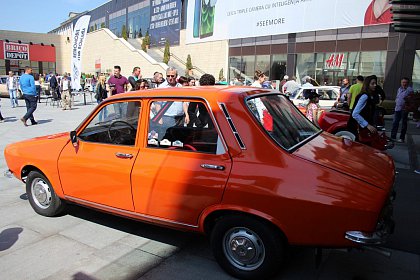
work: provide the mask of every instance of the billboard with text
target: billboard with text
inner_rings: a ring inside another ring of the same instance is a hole
[[[181,6],[182,8],[181,0],[151,0],[150,11],[150,23],[149,30],[151,38],[151,46],[164,46],[167,39],[171,45],[179,45],[180,36],[180,32]]]
[[[391,6],[388,0],[300,0],[262,0],[258,1],[250,0],[233,1],[221,0],[190,0],[188,4],[187,19],[187,43],[191,43],[272,35],[351,27],[386,23],[391,23]]]

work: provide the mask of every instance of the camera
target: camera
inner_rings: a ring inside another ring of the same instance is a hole
[[[114,84],[110,84],[112,83],[108,84],[110,88],[112,87],[116,87],[116,85]]]

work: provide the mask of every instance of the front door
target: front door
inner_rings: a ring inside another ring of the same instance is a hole
[[[138,148],[136,144],[140,110],[140,101],[130,101],[109,104],[101,108],[88,124],[78,131],[78,146],[74,147],[71,142],[67,144],[60,155],[58,167],[63,190],[66,196],[121,209],[134,211],[131,189],[131,172],[138,153]]]
[[[150,118],[144,147],[140,151],[139,156],[134,165],[132,174],[133,196],[136,212],[150,216],[189,225],[196,225],[200,214],[207,207],[221,203],[223,193],[231,168],[231,160],[220,134],[216,127],[207,107],[203,102],[189,102],[189,120],[188,125],[182,108],[186,108],[187,102],[179,101],[172,103],[171,108],[167,108],[168,101],[150,103],[151,112],[147,114]],[[161,109],[166,111],[162,113]]]

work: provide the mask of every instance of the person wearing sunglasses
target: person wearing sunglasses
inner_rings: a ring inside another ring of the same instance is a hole
[[[165,113],[162,119],[164,127],[180,126],[184,126],[184,124],[188,124],[190,121],[188,113],[188,102],[175,101],[169,108]],[[159,87],[160,88],[182,87],[182,85],[176,81],[177,75],[177,71],[174,67],[169,67],[166,71],[166,81],[162,83]],[[162,106],[165,104],[161,104]]]
[[[179,87],[183,87],[182,86],[181,84],[177,82],[177,71],[175,68],[171,67],[170,67],[166,70],[166,81],[159,85],[158,87],[161,88]]]

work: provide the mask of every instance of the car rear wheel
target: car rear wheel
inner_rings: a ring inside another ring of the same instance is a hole
[[[56,216],[63,212],[65,204],[55,193],[48,179],[44,175],[37,171],[31,171],[27,177],[26,186],[26,190],[28,197],[30,203],[33,209],[39,214],[45,216]]]
[[[227,272],[233,276],[242,279],[265,279],[277,273],[283,260],[285,249],[283,238],[274,228],[259,220],[251,217],[239,215],[225,216],[218,220],[211,233],[211,246],[215,257],[220,266]]]
[[[353,141],[355,141],[356,137],[352,132],[344,130],[340,131],[339,131],[335,133],[335,135],[343,138],[349,139]]]

